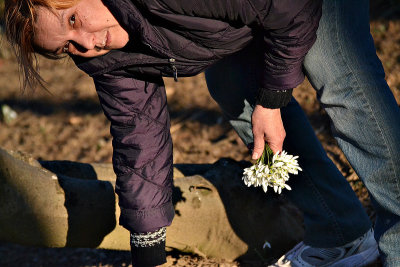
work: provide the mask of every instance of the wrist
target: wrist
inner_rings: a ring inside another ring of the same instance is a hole
[[[259,88],[257,93],[256,100],[256,104],[259,105],[263,106],[264,108],[268,108],[273,109],[280,108],[285,106],[289,103],[292,96],[293,89],[281,90],[270,90],[263,88]]]

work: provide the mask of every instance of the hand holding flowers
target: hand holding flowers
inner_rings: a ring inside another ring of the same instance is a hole
[[[291,190],[290,186],[285,183],[289,180],[289,174],[298,174],[298,171],[302,171],[298,164],[297,160],[298,156],[288,155],[285,151],[279,152],[274,155],[272,151],[269,146],[266,144],[262,155],[253,166],[244,169],[243,178],[244,183],[249,187],[253,185],[255,187],[262,186],[264,191],[267,192],[268,187],[272,187],[276,193],[281,193],[283,189]]]

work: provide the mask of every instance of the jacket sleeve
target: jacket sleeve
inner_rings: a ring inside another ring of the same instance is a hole
[[[265,48],[264,59],[265,66],[256,102],[266,107],[277,108],[284,106],[290,101],[292,90],[304,80],[304,75],[302,70],[302,66],[305,56],[316,40],[316,33],[321,15],[322,1],[316,0],[310,0],[306,1],[300,0],[293,1],[285,0],[279,0],[275,1],[271,1],[268,14],[263,20]]]
[[[172,152],[172,142],[169,130],[170,124],[165,91],[162,79],[156,82],[147,82],[127,77],[118,77],[108,74],[93,77],[102,108],[106,116],[111,122],[111,134],[113,138],[113,167],[117,176],[116,191],[119,197],[119,204],[121,209],[120,224],[132,232],[150,232],[165,226],[170,225],[174,216],[174,209],[171,201],[173,181]]]
[[[234,27],[248,26],[256,32],[262,32],[264,36],[264,71],[256,102],[266,107],[276,108],[286,105],[290,99],[292,90],[304,80],[304,75],[302,71],[302,64],[306,54],[316,40],[316,32],[321,14],[322,0],[206,0],[198,1],[176,0],[137,0],[153,13],[169,12],[189,16],[195,16],[220,20],[228,23]]]

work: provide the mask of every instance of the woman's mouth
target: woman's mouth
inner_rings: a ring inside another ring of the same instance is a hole
[[[107,31],[105,42],[104,50],[105,49],[109,49],[110,47],[111,41],[111,37],[109,31]]]

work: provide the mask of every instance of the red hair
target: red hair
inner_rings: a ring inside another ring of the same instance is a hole
[[[20,71],[23,77],[23,88],[29,87],[34,89],[38,84],[44,87],[44,81],[40,75],[35,52],[43,55],[48,58],[57,59],[61,57],[45,51],[40,51],[35,47],[33,42],[34,36],[34,26],[37,16],[36,11],[37,7],[44,7],[50,10],[65,9],[72,7],[81,0],[5,0],[5,10],[4,14],[5,28],[5,33],[8,40],[12,46],[18,61]]]

